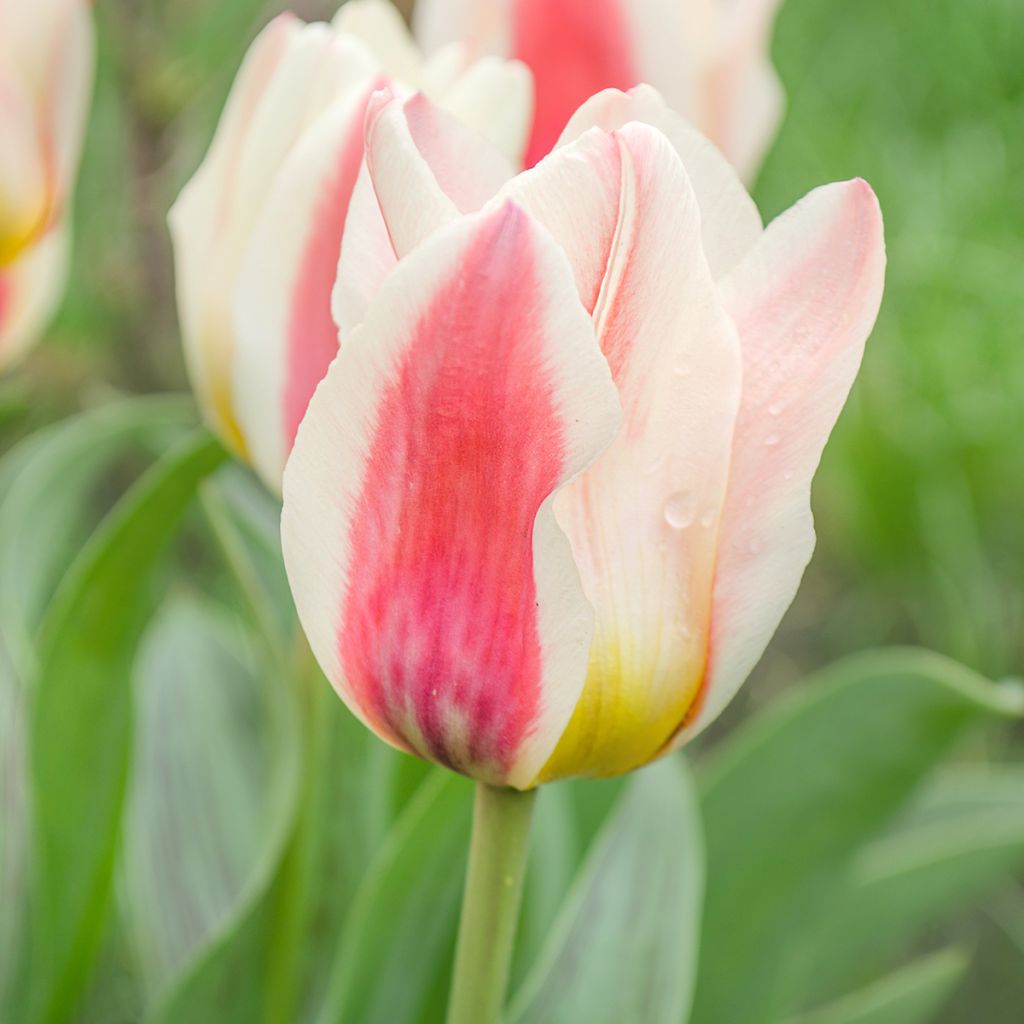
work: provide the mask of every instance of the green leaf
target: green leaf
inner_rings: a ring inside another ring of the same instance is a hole
[[[984,719],[1020,714],[1020,690],[999,688],[947,659],[914,650],[893,650],[852,657],[827,670],[800,691],[787,695],[726,743],[703,776],[702,799],[709,873],[693,1024],[713,1024],[725,1020],[754,1024],[775,1019],[796,967],[797,936],[815,920],[847,857],[892,816],[919,782],[969,726]]]
[[[892,832],[860,849],[845,873],[834,902],[820,927],[808,933],[805,960],[814,967],[809,973],[810,994],[818,1001],[856,983],[879,968],[904,945],[957,910],[975,903],[1024,863],[1024,793],[1009,788],[1023,782],[1019,768],[987,771],[988,786],[979,772],[948,773]]]
[[[135,675],[136,724],[131,788],[125,813],[121,876],[122,916],[128,926],[151,1000],[166,989],[197,953],[221,929],[243,897],[272,829],[273,724],[266,720],[273,705],[264,690],[280,681],[261,679],[263,661],[236,622],[209,603],[178,598],[162,609],[142,642]]]
[[[94,525],[89,510],[98,483],[120,457],[147,447],[162,448],[195,422],[194,406],[178,396],[129,399],[72,417],[26,439],[9,452],[0,464],[0,635],[19,674],[27,676],[34,666],[36,633],[41,617],[64,570]]]
[[[686,1018],[695,975],[703,882],[703,850],[697,802],[682,762],[674,757],[635,775],[596,843],[554,927],[547,947],[514,1002],[510,1018],[518,1024],[544,1024],[555,1021],[584,1021],[595,1024],[642,1021],[646,1024],[676,1024]]]
[[[790,1024],[925,1024],[943,1006],[966,972],[970,960],[958,949],[949,949],[919,960],[856,992],[849,994],[829,1005],[793,1020]]]
[[[30,715],[30,757],[34,831],[31,1003],[27,1021],[54,1022],[66,1020],[86,978],[99,941],[109,899],[128,770],[132,725],[131,670],[137,644],[148,618],[154,570],[200,483],[225,457],[223,449],[205,433],[189,439],[154,466],[121,501],[83,551],[55,597],[44,623]]]
[[[340,943],[335,971],[319,1020],[323,1024],[393,1024],[420,1020],[440,972],[448,970],[462,890],[471,812],[471,787],[467,780],[440,770],[430,777],[404,811],[358,892]]]

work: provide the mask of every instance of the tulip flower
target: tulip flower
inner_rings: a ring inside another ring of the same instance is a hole
[[[71,195],[82,143],[93,71],[94,43],[88,0],[0,0],[0,368],[10,364],[37,339],[61,296],[66,269]]]
[[[206,158],[169,214],[175,250],[178,303],[188,369],[206,419],[231,449],[252,462],[270,488],[279,492],[282,468],[310,396],[339,347],[330,307],[342,231],[363,158],[363,126],[368,98],[384,85],[400,92],[421,89],[459,117],[473,123],[501,149],[510,167],[522,157],[532,99],[529,72],[521,65],[492,58],[469,63],[459,45],[422,60],[396,10],[382,0],[352,0],[341,8],[332,25],[305,24],[290,14],[275,19],[254,42],[237,77]]]
[[[478,51],[513,56],[525,62],[535,74],[537,95],[536,117],[528,154],[530,165],[549,151],[576,107],[604,88],[627,89],[644,81],[654,86],[713,141],[747,180],[753,176],[778,126],[784,97],[768,55],[772,26],[779,0],[419,0],[416,10],[417,33],[427,50],[460,38],[471,41]]]
[[[610,776],[636,768],[684,744],[720,713],[756,663],[795,594],[815,541],[809,501],[812,476],[856,374],[880,301],[885,266],[882,223],[875,195],[861,179],[817,188],[767,227],[728,162],[649,87],[597,94],[575,114],[552,154],[484,197],[495,179],[493,150],[420,96],[372,98],[366,132],[367,188],[352,199],[334,302],[344,341],[301,422],[284,478],[282,533],[286,566],[301,622],[321,667],[347,705],[386,742],[490,784],[525,789],[568,776]]]

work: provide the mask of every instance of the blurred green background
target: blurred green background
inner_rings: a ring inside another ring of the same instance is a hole
[[[775,34],[774,57],[788,94],[788,115],[754,190],[767,219],[820,183],[860,175],[874,186],[885,214],[889,264],[885,302],[854,394],[826,453],[814,493],[819,546],[800,594],[764,661],[706,746],[729,734],[805,675],[842,655],[883,644],[914,643],[942,652],[995,680],[1024,672],[1024,162],[1024,4],[1016,0],[785,0]],[[0,383],[0,445],[4,451],[38,428],[125,395],[186,389],[174,311],[166,210],[202,156],[237,65],[259,25],[283,6],[250,0],[102,0],[96,6],[101,56],[94,107],[77,195],[74,267],[67,299],[47,338],[17,375]],[[236,751],[241,762],[192,763],[181,786],[224,789],[210,806],[233,806],[232,839],[204,832],[224,866],[195,904],[160,907],[190,920],[130,958],[119,930],[108,923],[100,971],[78,1020],[106,1023],[139,1019],[144,976],[167,981],[187,954],[183,937],[228,910],[251,866],[229,851],[260,846],[269,813],[250,781],[268,770],[260,752],[272,740],[257,728],[240,728],[235,705],[254,684],[253,657],[232,621],[224,631],[195,623],[232,619],[233,594],[206,532],[192,524],[183,536],[166,606],[142,648],[143,674],[157,680],[139,708],[141,727],[158,731],[190,701],[214,738],[201,749]],[[1017,1024],[1024,1004],[1024,890],[1019,877],[990,888],[904,945],[907,954],[954,940],[971,954],[971,965],[942,1010],[920,1020]],[[119,871],[119,896],[139,906],[161,897],[167,871],[189,878],[188,847],[145,845],[172,817],[129,831],[129,841],[143,844]],[[382,754],[349,723],[321,682],[306,695],[347,739],[336,775],[356,756],[378,764],[395,809],[423,772]],[[272,538],[274,510],[236,470],[220,496],[236,528]],[[1005,764],[1024,753],[1020,730],[1001,726],[974,735],[958,748],[958,762]],[[305,969],[322,983],[344,886],[336,863],[325,879],[337,892],[310,900],[323,931]],[[88,508],[102,512],[137,466],[121,464],[88,493]],[[133,785],[161,792],[162,752],[141,764]],[[587,807],[611,798],[572,790],[584,837],[592,833]],[[222,690],[165,688],[212,672],[226,681]],[[307,18],[329,16],[334,6],[310,0],[290,5]],[[327,829],[333,828],[331,790],[314,788],[306,800],[323,800]],[[365,834],[383,836],[392,808],[366,811],[382,817]],[[171,656],[183,648],[204,667],[192,671]],[[370,852],[353,857],[346,870],[358,876],[369,862]],[[136,795],[128,813],[144,816],[148,802]],[[161,451],[156,438],[142,438],[140,451]],[[377,1019],[365,1008],[352,1021]]]

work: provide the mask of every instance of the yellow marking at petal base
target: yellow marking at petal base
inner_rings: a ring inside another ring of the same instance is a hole
[[[0,268],[10,266],[33,244],[37,241],[46,225],[46,214],[35,212],[29,217],[16,218],[13,214],[6,213],[0,208]]]
[[[594,638],[585,686],[570,722],[553,753],[538,776],[537,784],[575,776],[602,777],[619,775],[644,765],[656,756],[679,727],[699,691],[704,672],[705,658],[694,659],[681,656],[677,659],[671,687],[664,684],[664,668],[659,673],[652,660],[648,665],[626,664],[622,643],[602,642]],[[663,678],[655,693],[656,678],[660,674]]]
[[[251,461],[249,457],[248,446],[235,414],[232,375],[234,351],[234,342],[228,326],[217,327],[218,318],[212,318],[212,325],[208,325],[202,333],[199,350],[196,354],[200,363],[200,368],[193,376],[193,385],[207,422],[222,442],[233,454],[247,463]]]

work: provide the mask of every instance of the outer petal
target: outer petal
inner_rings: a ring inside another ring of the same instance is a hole
[[[881,216],[875,196],[865,182],[858,180],[819,188],[771,224],[756,247],[722,284],[722,295],[740,331],[744,364],[743,400],[736,434],[715,586],[710,660],[702,700],[675,744],[683,743],[719,715],[753,668],[794,596],[814,545],[809,487],[826,441],[848,395],[880,303],[884,272],[884,246]]]
[[[251,461],[269,488],[279,494],[284,465],[308,402],[338,350],[338,334],[331,315],[331,298],[349,203],[362,164],[364,124],[367,107],[375,82],[340,99],[306,134],[282,167],[241,265],[234,298],[235,355],[234,404]]]
[[[310,404],[285,474],[282,530],[286,565],[303,627],[323,668],[348,705],[388,741],[487,781],[529,786],[560,735],[582,686],[594,618],[579,585],[568,544],[552,513],[552,494],[589,463],[618,430],[618,402],[561,253],[521,210],[509,204],[492,213],[467,218],[430,241],[401,263],[331,368]]]
[[[9,267],[0,269],[0,371],[19,359],[38,337],[58,304],[66,277],[68,245],[65,229],[55,228],[25,252],[18,261]]]
[[[545,780],[565,776],[618,774],[647,762],[679,727],[704,675],[719,518],[725,496],[729,457],[740,394],[740,353],[734,327],[721,305],[701,247],[699,208],[679,159],[664,136],[648,126],[631,124],[610,136],[592,131],[535,170],[532,181],[553,186],[560,165],[566,178],[560,203],[553,192],[537,195],[528,187],[518,194],[539,219],[555,213],[555,229],[574,262],[592,262],[590,237],[569,238],[575,194],[590,208],[598,196],[584,193],[573,179],[580,165],[589,163],[591,177],[611,179],[610,217],[579,216],[576,230],[584,237],[596,222],[601,239],[611,235],[607,260],[593,312],[598,337],[618,387],[626,423],[624,431],[594,465],[560,495],[556,509],[571,542],[586,593],[596,610],[596,628],[586,686],[564,737],[540,776]]]
[[[367,176],[357,184],[343,240],[333,301],[334,318],[343,334],[362,319],[367,305],[397,261],[440,228],[456,219],[462,213],[477,211],[512,175],[513,169],[506,159],[481,136],[419,94],[403,101],[380,92],[371,104],[367,119],[366,146]]]
[[[207,157],[172,208],[169,220],[175,244],[176,278],[188,369],[205,413],[223,438],[242,452],[245,446],[236,423],[232,401],[232,360],[233,354],[232,295],[238,269],[259,215],[285,159],[304,130],[338,97],[365,82],[376,70],[376,64],[358,41],[341,36],[323,25],[304,26],[289,16],[281,16],[269,25],[253,45],[236,80]]]
[[[670,140],[683,162],[700,207],[703,245],[708,262],[716,279],[730,270],[755,242],[763,230],[760,213],[733,168],[721,153],[683,117],[667,106],[662,97],[651,86],[641,85],[626,93],[608,89],[587,100],[573,116],[558,143],[559,148],[574,140],[592,126],[611,131],[635,120],[656,127]]]
[[[33,100],[19,79],[7,75],[7,67],[0,70],[0,268],[12,263],[37,236],[47,223],[52,195],[52,186],[44,152],[45,138],[38,123]]]

